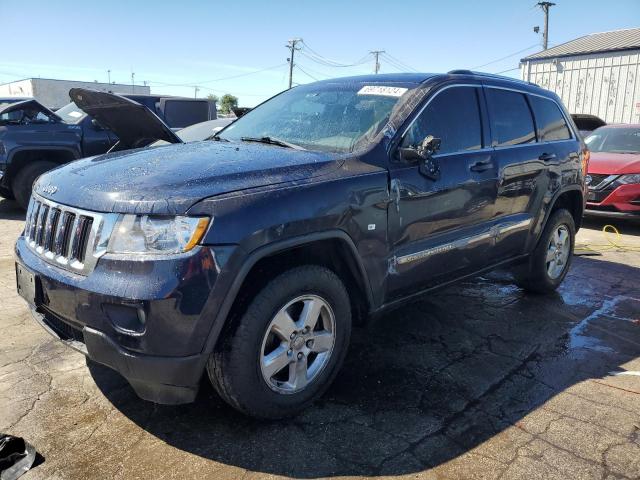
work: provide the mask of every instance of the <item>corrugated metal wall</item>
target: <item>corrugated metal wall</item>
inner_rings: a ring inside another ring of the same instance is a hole
[[[594,54],[546,60],[528,61],[521,64],[522,79],[533,82],[558,94],[571,113],[583,113],[597,115],[608,123],[640,123],[640,49],[631,51]]]

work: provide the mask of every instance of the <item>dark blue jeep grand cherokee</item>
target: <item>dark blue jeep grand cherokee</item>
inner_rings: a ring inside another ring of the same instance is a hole
[[[348,348],[351,324],[435,288],[498,266],[512,266],[518,285],[530,291],[547,292],[556,288],[566,275],[584,206],[587,152],[572,121],[557,96],[534,85],[511,79],[465,71],[443,74],[407,74],[366,76],[324,81],[291,89],[261,104],[208,141],[109,154],[72,163],[41,176],[34,186],[24,233],[16,244],[18,289],[31,306],[35,319],[60,340],[124,375],[141,398],[160,403],[192,402],[205,372],[222,398],[241,411],[262,418],[277,418],[301,411],[323,392],[337,374]]]

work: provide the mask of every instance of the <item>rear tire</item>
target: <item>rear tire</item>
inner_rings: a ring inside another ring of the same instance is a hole
[[[12,182],[12,190],[16,201],[20,207],[26,210],[28,206],[32,191],[33,184],[40,175],[59,166],[56,163],[47,161],[37,161],[35,162],[31,162],[18,171]]]
[[[557,289],[566,276],[572,260],[575,242],[575,225],[573,217],[567,209],[558,209],[552,213],[548,220],[538,244],[526,264],[521,265],[514,270],[515,281],[518,286],[530,292],[539,293],[550,293]]]
[[[207,364],[208,375],[215,389],[228,404],[244,413],[258,418],[275,419],[296,415],[324,393],[340,369],[347,351],[351,329],[350,301],[343,283],[335,273],[324,267],[308,265],[294,268],[283,273],[272,280],[255,296],[242,316],[231,320]]]

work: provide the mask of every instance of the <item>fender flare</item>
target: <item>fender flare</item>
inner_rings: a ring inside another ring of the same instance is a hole
[[[246,256],[225,296],[225,298],[217,312],[202,351],[206,358],[214,349],[223,327],[227,322],[229,313],[249,272],[260,260],[275,253],[314,242],[325,240],[343,240],[349,248],[358,270],[369,308],[373,307],[373,295],[369,279],[356,247],[351,237],[344,230],[334,229],[297,236],[265,245],[254,250]]]
[[[8,163],[12,163],[15,154],[25,151],[62,151],[70,153],[73,157],[73,161],[81,158],[80,152],[72,147],[62,146],[22,146],[11,150],[11,152],[8,158]]]
[[[548,207],[545,211],[544,216],[541,222],[539,231],[536,235],[535,244],[537,244],[539,240],[556,203],[559,197],[563,194],[572,191],[578,191],[582,198],[582,210],[584,213],[584,192],[580,185],[576,184],[572,184],[564,187],[560,189],[554,194],[552,198],[549,202]]]

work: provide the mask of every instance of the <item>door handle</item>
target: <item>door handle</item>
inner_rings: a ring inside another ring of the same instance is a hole
[[[491,159],[489,158],[490,159],[480,160],[473,164],[469,167],[470,171],[477,172],[483,172],[492,168],[493,168],[493,163]]]
[[[539,160],[545,161],[546,162],[551,161],[556,159],[557,157],[555,154],[551,153],[543,153],[543,154],[539,156]]]

